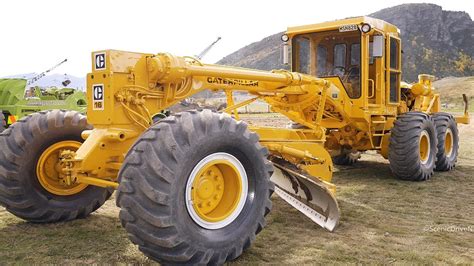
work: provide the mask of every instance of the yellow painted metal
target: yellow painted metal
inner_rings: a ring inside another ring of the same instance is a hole
[[[318,141],[323,141],[325,129],[313,122],[321,117],[318,108],[323,107],[325,102],[335,105],[332,100],[325,100],[321,92],[327,89],[330,83],[326,80],[287,71],[276,71],[270,72],[203,64],[195,60],[166,54],[140,54],[111,50],[93,53],[93,59],[98,53],[106,58],[106,67],[102,70],[95,70],[88,75],[88,99],[92,104],[95,87],[100,86],[103,90],[103,103],[88,106],[88,119],[94,126],[94,130],[82,133],[85,141],[71,162],[75,165],[71,171],[71,178],[79,182],[90,182],[95,178],[114,182],[118,172],[118,168],[129,148],[140,134],[151,125],[150,114],[157,113],[175,103],[205,89],[223,89],[229,95],[234,91],[247,91],[262,99],[290,116],[311,126],[304,134],[311,134],[318,137]],[[88,179],[82,178],[83,174],[87,174]]]
[[[420,160],[423,162],[421,163],[426,163],[429,157],[430,153],[430,140],[428,134],[426,130],[423,130],[421,134],[420,133],[419,144],[419,150]]]
[[[226,93],[227,102],[227,106],[229,106],[229,110],[226,110],[224,111],[230,114],[233,114],[235,119],[239,120],[239,115],[237,111],[237,108],[240,108],[236,106],[234,102],[233,95],[232,91],[228,91],[224,92]]]
[[[339,38],[336,43],[343,43],[350,47],[350,43],[344,43],[340,29],[347,25],[359,27],[363,24],[371,24],[372,30],[366,33],[360,32],[360,60],[361,97],[347,100],[346,94],[347,86],[339,77],[323,77],[332,83],[330,85],[338,88],[342,99],[333,106],[331,101],[325,104],[325,112],[320,125],[328,131],[326,137],[326,149],[337,150],[347,146],[362,151],[374,149],[378,150],[385,149],[384,154],[388,153],[387,139],[381,137],[393,127],[393,122],[397,116],[409,111],[419,111],[431,114],[441,111],[440,98],[432,86],[433,76],[424,74],[420,75],[418,83],[411,85],[400,82],[401,68],[401,48],[400,32],[395,26],[380,20],[366,17],[356,17],[347,19],[309,25],[288,28],[287,35],[292,39],[299,37],[303,37],[310,41],[311,52],[309,72],[313,75],[317,75],[318,60],[315,52],[321,41],[324,40],[323,47],[331,38]],[[385,54],[379,58],[372,58],[369,52],[370,45],[375,35],[384,36]],[[371,122],[373,116],[383,116],[387,122],[383,124],[375,125]],[[298,69],[300,52],[293,49],[293,67]],[[348,124],[356,130],[350,137],[341,133]],[[467,112],[464,116],[455,118],[457,122],[468,123],[469,119]],[[311,128],[274,107],[273,110],[283,113],[291,119],[307,127]],[[330,47],[326,47],[329,59],[335,57]],[[390,94],[396,92],[398,101],[390,101]],[[397,51],[390,51],[392,41],[397,43]],[[391,54],[395,54],[397,58],[397,63],[390,62]],[[400,88],[393,91],[389,87],[399,84]],[[391,75],[395,75],[396,82],[392,85]],[[402,99],[402,91],[406,98]],[[345,53],[352,53],[348,49]],[[321,33],[326,38],[321,38]],[[333,36],[329,35],[329,31]]]
[[[258,133],[261,142],[269,142],[273,141],[284,142],[303,142],[320,143],[324,143],[324,131],[315,130],[309,129],[295,129],[285,128],[263,127],[249,126],[249,129],[257,133]]]
[[[447,157],[451,156],[451,155],[453,151],[453,135],[452,130],[448,128],[446,132],[445,138],[444,149],[445,153]]]
[[[242,178],[236,167],[230,162],[226,160],[213,160],[202,167],[198,172],[192,184],[191,198],[193,202],[193,207],[196,213],[204,220],[210,222],[219,222],[224,220],[232,214],[237,207],[239,201],[242,194]]]
[[[262,97],[255,97],[250,99],[249,99],[236,104],[233,103],[233,98],[232,101],[230,101],[228,99],[227,103],[229,107],[228,107],[222,111],[230,114],[233,113],[234,113],[238,115],[238,112],[236,112],[237,109],[244,106],[248,105],[253,102],[257,100]],[[228,95],[227,95],[228,98],[230,96]],[[231,96],[233,95],[231,94],[229,95]],[[236,119],[238,119],[237,117]]]
[[[64,179],[62,171],[63,166],[59,159],[61,151],[66,150],[76,151],[81,145],[81,143],[76,141],[62,141],[54,144],[47,148],[41,155],[38,160],[36,168],[36,175],[40,184],[44,189],[53,194],[63,196],[68,196],[76,194],[84,190],[87,186],[87,184],[77,183],[68,185],[62,180]]]
[[[389,23],[382,20],[364,16],[360,17],[356,17],[326,22],[315,24],[299,26],[292,27],[288,27],[287,34],[290,38],[298,34],[302,34],[334,30],[338,30],[341,26],[348,25],[361,25],[365,23],[371,24],[372,28],[378,29],[388,34],[391,34],[395,36],[399,36],[399,29],[395,26]]]
[[[283,158],[316,179],[323,180],[329,183],[332,179],[333,166],[332,163],[331,156],[324,147],[324,143],[300,142],[284,142],[286,141],[279,142],[271,141],[273,142],[262,141],[261,144],[268,148],[273,155]],[[330,186],[327,188],[333,189],[334,187]],[[335,190],[331,192],[335,193]]]
[[[85,172],[89,173],[89,177],[99,177],[106,178],[118,175],[118,169],[114,165],[114,164],[123,162],[126,153],[131,145],[135,142],[136,138],[142,132],[137,130],[135,125],[131,126],[124,126],[120,128],[100,128],[98,127],[86,134],[88,136],[86,140],[77,152],[74,161],[76,165],[81,162],[86,161],[86,163],[81,165],[81,172]],[[102,158],[107,160],[107,164],[100,160],[97,158]]]
[[[155,114],[203,90],[225,91],[228,105],[226,111],[238,118],[237,109],[257,99],[267,102],[273,112],[278,112],[300,125],[299,129],[249,127],[259,135],[261,144],[269,149],[271,154],[292,163],[300,170],[325,183],[334,192],[335,188],[331,183],[333,167],[330,154],[338,153],[343,148],[363,151],[377,150],[387,157],[390,132],[398,115],[411,111],[421,111],[429,114],[439,112],[441,108],[439,96],[432,86],[432,76],[420,75],[418,84],[401,84],[401,43],[399,30],[387,22],[367,17],[360,17],[312,25],[288,28],[287,33],[291,39],[302,36],[309,40],[311,49],[309,75],[283,70],[264,71],[202,63],[195,58],[174,56],[166,53],[139,53],[111,50],[92,52],[92,72],[87,75],[88,120],[95,128],[83,133],[84,143],[67,162],[73,166],[65,170],[72,181],[106,187],[117,187],[117,175],[126,154],[134,142],[152,123],[151,114]],[[346,44],[356,43],[360,45],[360,98],[350,98],[348,92],[352,87],[338,76],[318,77],[316,51],[323,32],[329,38],[328,31],[333,31],[344,41],[345,32],[340,30],[349,25],[355,25],[357,34],[349,31],[351,38]],[[384,54],[380,57],[371,57],[370,46],[376,36],[383,36]],[[238,91],[250,93],[255,98],[239,103],[234,102],[233,93]],[[363,23],[371,24],[372,29],[365,33],[358,30]],[[398,66],[391,67],[390,52],[398,57]],[[390,96],[392,84],[399,99],[391,103]],[[456,117],[457,122],[469,122],[467,111],[463,117]],[[397,41],[397,51],[390,51],[390,40]],[[391,84],[389,75],[398,75],[395,83]],[[298,58],[294,57],[294,65],[299,66]]]
[[[307,150],[301,150],[293,148],[288,145],[286,145],[275,143],[265,143],[265,145],[269,150],[282,155],[288,155],[292,157],[300,159],[308,162],[319,163],[324,163],[324,160],[317,157],[316,157]]]
[[[419,82],[414,84],[411,88],[411,92],[416,96],[423,95],[423,96],[427,96],[431,94],[432,92],[432,82],[434,81],[435,77],[431,75],[423,74],[421,74],[417,77],[419,78]]]
[[[391,133],[386,133],[382,138],[382,146],[380,150],[380,154],[386,159],[388,159],[389,148],[390,140]]]
[[[468,116],[456,116],[455,119],[457,123],[464,124],[469,124],[470,122],[470,117]]]
[[[468,124],[469,124],[470,120],[468,111],[469,107],[468,99],[466,94],[464,94],[462,95],[464,104],[464,109],[463,116],[456,116],[455,119],[457,123]]]
[[[117,189],[120,183],[97,178],[89,177],[79,174],[77,177],[76,182],[85,184],[92,185],[105,188],[110,188]],[[116,179],[113,177],[109,179]]]

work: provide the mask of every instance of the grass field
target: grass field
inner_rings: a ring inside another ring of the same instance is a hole
[[[474,126],[460,126],[461,147],[458,164],[454,171],[445,173],[436,173],[430,181],[417,183],[399,181],[392,177],[387,161],[375,154],[365,154],[360,162],[353,166],[339,168],[335,174],[334,182],[338,187],[338,196],[342,218],[339,226],[334,233],[326,232],[276,196],[273,196],[274,207],[267,220],[267,228],[261,232],[253,246],[232,264],[260,264],[264,263],[279,264],[324,263],[421,263],[425,264],[440,263],[454,263],[473,264],[474,257]],[[113,263],[151,264],[128,239],[118,219],[118,210],[113,199],[88,218],[65,223],[42,225],[28,223],[8,213],[4,208],[0,208],[0,264],[40,264]],[[270,125],[281,119],[270,115],[258,118],[250,116],[246,118],[252,123]]]

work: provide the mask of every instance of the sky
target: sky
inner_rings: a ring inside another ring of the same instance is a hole
[[[223,39],[204,57],[203,62],[213,63],[225,56],[249,44],[272,34],[283,31],[288,27],[369,14],[385,8],[405,3],[426,2],[421,1],[386,0],[382,1],[335,1],[275,0],[271,1],[263,0],[198,0],[191,1],[176,0],[168,1],[122,0],[108,1],[70,0],[66,1],[40,0],[33,1],[17,0],[13,1],[0,1],[0,77],[24,73],[41,72],[67,58],[69,61],[52,72],[77,76],[85,76],[91,69],[91,52],[106,49],[114,49],[148,53],[169,52],[176,55],[197,55],[219,36]],[[428,2],[442,6],[444,10],[463,11],[474,17],[474,0],[431,0]]]

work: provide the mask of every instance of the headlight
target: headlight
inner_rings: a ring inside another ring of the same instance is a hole
[[[281,37],[281,39],[283,42],[287,42],[289,39],[288,35],[287,34],[283,34]]]
[[[367,33],[371,31],[371,25],[366,23],[361,26],[361,30],[363,33]]]

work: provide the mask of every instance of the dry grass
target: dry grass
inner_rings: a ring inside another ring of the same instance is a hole
[[[459,111],[463,110],[462,94],[466,94],[468,98],[471,102],[469,110],[474,112],[474,105],[471,103],[474,98],[474,76],[468,76],[466,77],[446,77],[433,83],[435,87],[440,94],[442,103],[448,103],[450,108]]]
[[[439,92],[440,92],[442,97],[458,97],[464,93],[469,97],[474,97],[474,76],[467,76],[465,77],[448,77],[435,81],[433,85],[434,85]]]
[[[458,263],[471,264],[474,260],[474,178],[474,126],[461,126],[461,147],[458,165],[454,171],[447,173],[436,173],[431,181],[415,183],[396,180],[391,176],[387,161],[375,154],[365,154],[361,162],[351,167],[340,168],[335,174],[334,182],[338,185],[338,198],[342,215],[340,224],[335,233],[329,233],[311,222],[276,196],[274,196],[274,207],[268,219],[268,225],[261,233],[252,247],[233,263],[238,264],[276,263],[280,264],[325,263],[414,263],[418,264],[445,263]],[[31,224],[16,218],[0,207],[0,264],[29,264],[122,263],[145,264],[153,263],[141,254],[135,246],[131,244],[120,224],[114,201],[110,200],[99,210],[88,218],[71,222],[46,225]],[[247,117],[257,124],[270,124],[279,123],[278,116],[268,115],[264,119]],[[470,226],[471,232],[429,231],[449,227],[466,228]]]

